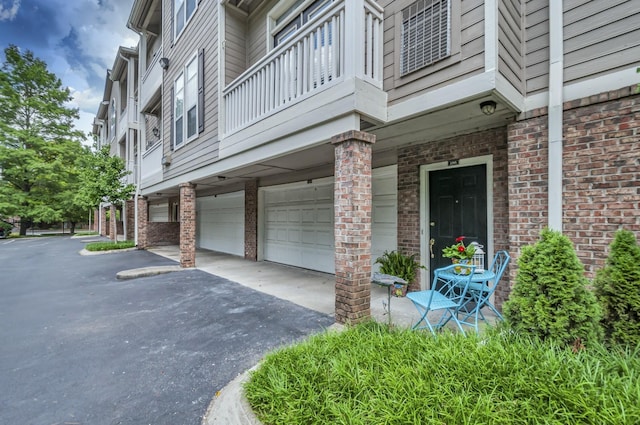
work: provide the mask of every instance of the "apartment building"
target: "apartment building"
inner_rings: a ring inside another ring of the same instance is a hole
[[[126,178],[125,183],[137,184],[138,180],[138,114],[137,105],[138,83],[138,48],[120,47],[116,55],[112,68],[107,70],[102,100],[93,123],[92,131],[97,143],[98,147],[109,146],[111,155],[118,156],[124,161],[126,168],[130,173]],[[136,234],[135,223],[135,206],[132,199],[121,206],[117,206],[107,203],[103,204],[95,216],[99,232],[104,235],[108,235],[113,239],[133,240]],[[106,210],[110,210],[108,220]]]
[[[130,139],[141,141],[131,156],[139,166],[139,191],[135,199],[137,242],[141,248],[158,243],[179,243],[183,267],[195,266],[195,247],[225,252],[256,261],[270,261],[336,274],[336,320],[343,322],[368,316],[370,275],[376,257],[386,249],[418,254],[429,270],[423,272],[415,289],[428,286],[430,270],[445,264],[440,251],[460,235],[483,244],[489,260],[497,250],[505,249],[516,259],[521,246],[534,242],[543,226],[560,229],[572,239],[590,277],[605,263],[606,249],[618,227],[640,232],[640,99],[636,91],[640,53],[640,3],[632,0],[557,1],[543,0],[134,0],[128,26],[139,34],[137,116]],[[510,292],[508,282],[495,292],[498,307]],[[99,109],[98,119],[111,124],[111,106]]]

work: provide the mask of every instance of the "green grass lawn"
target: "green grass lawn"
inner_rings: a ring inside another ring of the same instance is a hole
[[[319,334],[297,345],[281,349],[267,356],[245,385],[246,397],[263,424],[348,424],[352,425],[399,424],[599,424],[640,424],[640,348],[630,353],[611,353],[598,346],[578,353],[520,338],[509,332],[493,329],[481,336],[444,333],[434,337],[430,334],[402,329],[389,331],[385,325],[368,323],[342,331]]]
[[[106,251],[113,250],[126,249],[135,247],[135,241],[120,241],[118,242],[99,242],[89,243],[85,245],[85,249],[89,251]]]

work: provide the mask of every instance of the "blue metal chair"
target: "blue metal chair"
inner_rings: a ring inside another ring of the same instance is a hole
[[[442,328],[449,320],[453,320],[463,334],[464,332],[461,321],[458,318],[458,313],[461,306],[465,303],[467,292],[475,267],[471,265],[453,265],[434,270],[434,276],[433,283],[430,290],[421,291],[408,293],[407,296],[412,302],[421,316],[420,320],[413,325],[412,329],[429,329],[434,335],[436,330]],[[444,274],[452,275],[454,267],[461,267],[468,270],[468,275],[455,275],[455,278],[445,277]],[[443,312],[436,324],[432,324],[428,316],[429,312],[439,311]],[[424,325],[420,324],[424,321]]]
[[[466,322],[472,315],[474,319],[474,327],[478,332],[478,320],[487,321],[481,310],[486,307],[493,311],[496,316],[499,320],[503,320],[502,316],[491,302],[491,297],[495,291],[501,279],[510,260],[509,254],[503,250],[496,253],[488,270],[496,277],[488,281],[478,282],[471,282],[466,293],[466,301],[460,310],[466,313],[461,322]]]

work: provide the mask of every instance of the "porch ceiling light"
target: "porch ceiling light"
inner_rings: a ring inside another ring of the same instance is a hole
[[[497,105],[495,101],[489,100],[490,101],[485,101],[480,104],[480,108],[484,115],[491,115],[495,112]]]

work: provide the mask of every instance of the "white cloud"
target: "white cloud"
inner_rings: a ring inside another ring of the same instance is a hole
[[[10,6],[5,6],[4,2],[0,3],[0,22],[5,21],[11,21],[15,19],[19,10],[20,6],[21,0],[13,0],[13,4]]]

